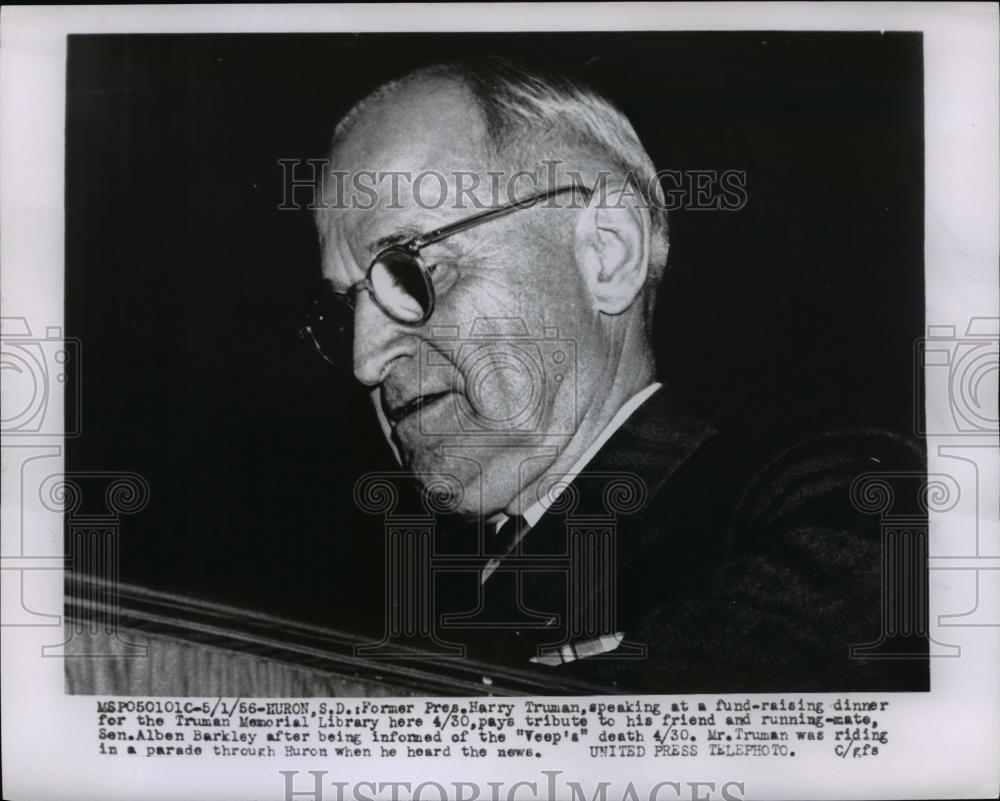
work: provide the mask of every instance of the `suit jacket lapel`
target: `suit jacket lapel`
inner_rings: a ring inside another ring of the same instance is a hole
[[[564,555],[568,553],[568,528],[591,520],[614,526],[615,572],[619,579],[640,560],[648,545],[642,533],[646,528],[641,523],[647,508],[668,481],[716,431],[706,422],[684,413],[662,387],[631,416],[570,484],[568,503],[557,502],[522,540],[521,553],[528,555]],[[523,602],[530,608],[563,614],[568,607],[569,585],[566,577],[539,571],[525,579]],[[615,511],[613,486],[617,482],[621,492],[618,507],[629,512]],[[630,502],[631,492],[640,493],[636,503]],[[584,592],[601,591],[584,585]]]

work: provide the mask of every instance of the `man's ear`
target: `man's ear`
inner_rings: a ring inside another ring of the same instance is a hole
[[[620,314],[629,308],[642,291],[647,278],[650,248],[651,222],[649,213],[635,191],[619,190],[603,195],[595,194],[578,219],[575,231],[575,248],[576,258],[597,310],[612,315]]]

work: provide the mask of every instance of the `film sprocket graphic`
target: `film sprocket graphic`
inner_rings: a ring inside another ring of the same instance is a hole
[[[915,415],[917,433],[921,435],[944,436],[995,436],[1000,419],[996,402],[1000,372],[1000,319],[993,317],[972,317],[963,335],[959,336],[955,325],[932,325],[927,327],[927,336],[917,341],[914,367],[918,382]],[[926,397],[926,418],[919,404]]]
[[[80,433],[80,343],[78,339],[64,336],[62,327],[46,326],[44,336],[35,336],[24,317],[4,317],[0,322],[0,359],[5,399],[1,430],[5,436],[51,437],[56,436],[74,437]],[[64,394],[63,408],[55,401]]]
[[[444,385],[452,390],[453,417],[439,415],[423,407],[418,411],[421,433],[448,436],[526,434],[571,436],[577,429],[577,352],[575,341],[560,337],[558,327],[545,325],[540,336],[532,336],[523,318],[476,318],[467,337],[463,337],[459,326],[433,326],[431,342],[422,342],[419,362],[420,394],[441,392]],[[562,403],[569,404],[570,413],[542,424],[546,402],[558,390]],[[503,395],[503,403],[494,402],[493,394]],[[471,410],[459,399],[465,394]],[[464,375],[464,385],[458,385],[458,378]]]

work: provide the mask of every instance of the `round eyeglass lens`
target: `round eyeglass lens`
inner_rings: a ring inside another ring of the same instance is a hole
[[[353,310],[346,298],[339,295],[334,295],[315,306],[302,332],[310,335],[317,349],[327,360],[336,363],[344,362],[349,364],[353,342]]]
[[[416,256],[401,249],[385,251],[372,265],[370,279],[374,295],[382,306],[399,321],[407,323],[419,323],[425,320],[431,309],[431,289],[428,277],[422,269]]]

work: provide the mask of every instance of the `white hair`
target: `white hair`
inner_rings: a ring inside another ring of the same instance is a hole
[[[669,243],[667,214],[655,167],[628,118],[608,98],[592,87],[559,73],[527,68],[499,58],[489,58],[481,61],[440,64],[422,68],[381,86],[353,107],[337,126],[333,139],[334,145],[344,137],[367,107],[419,79],[438,78],[455,81],[469,91],[478,105],[486,125],[488,140],[486,144],[499,159],[514,160],[527,152],[544,152],[545,147],[569,148],[584,152],[616,176],[630,182],[631,191],[638,193],[651,218],[649,281],[654,289],[665,267]]]

